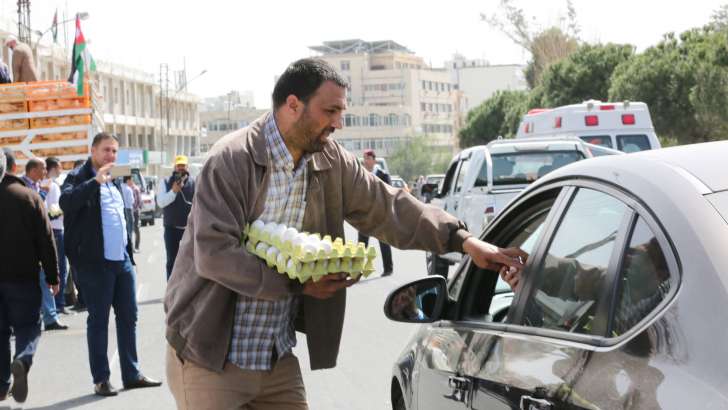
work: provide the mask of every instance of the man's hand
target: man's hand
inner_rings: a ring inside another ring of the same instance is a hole
[[[516,292],[515,291],[520,281],[521,275],[522,270],[510,267],[504,266],[499,270],[499,274],[504,281],[510,286],[512,291]]]
[[[503,249],[491,244],[480,240],[474,237],[469,237],[463,244],[463,249],[471,258],[476,266],[485,269],[497,271],[503,266],[513,267],[519,270],[523,268],[525,261],[528,257],[527,253],[518,248],[507,248]]]
[[[182,185],[180,181],[178,180],[174,182],[171,188],[172,191],[176,193],[179,193],[182,189]]]
[[[100,185],[107,183],[111,178],[112,177],[108,174],[115,165],[115,163],[108,163],[100,168],[97,172],[96,178],[95,179],[98,183]]]
[[[54,284],[56,285],[48,285],[48,287],[53,296],[55,296],[59,291],[59,284]]]
[[[311,296],[318,299],[326,299],[332,297],[335,293],[344,288],[351,286],[359,281],[360,275],[357,279],[353,279],[345,273],[339,273],[337,274],[330,274],[323,276],[317,283],[310,279],[304,283],[303,294]]]

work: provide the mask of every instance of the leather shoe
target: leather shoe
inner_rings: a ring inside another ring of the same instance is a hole
[[[15,359],[11,365],[11,370],[13,378],[13,383],[10,392],[16,402],[21,403],[25,402],[28,394],[27,373],[28,371],[26,365],[20,359]]]
[[[45,329],[46,331],[53,330],[64,330],[68,329],[68,326],[61,323],[57,321],[54,322],[46,325],[45,324]]]
[[[161,386],[162,382],[151,379],[145,376],[141,375],[138,380],[127,383],[124,383],[124,387],[126,390],[138,388],[156,387]]]
[[[118,395],[118,391],[111,385],[109,381],[105,381],[94,385],[94,390],[95,394],[100,396],[109,397]]]

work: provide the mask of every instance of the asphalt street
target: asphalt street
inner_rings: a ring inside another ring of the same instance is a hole
[[[163,230],[158,219],[156,225],[142,228],[141,252],[135,255],[137,262],[137,298],[139,302],[139,315],[137,331],[138,354],[142,371],[145,375],[165,381],[163,387],[123,391],[116,397],[106,398],[95,396],[88,364],[85,326],[86,312],[62,317],[63,322],[70,326],[69,330],[44,332],[29,377],[29,398],[21,407],[10,398],[0,403],[0,409],[175,409],[174,401],[166,384],[164,366],[166,342],[164,338],[164,315],[162,301],[165,289]],[[387,277],[379,277],[382,261],[378,260],[377,273],[349,288],[345,324],[337,368],[312,372],[309,367],[305,336],[298,333],[298,344],[294,351],[300,360],[310,409],[339,409],[366,410],[391,408],[389,390],[392,364],[415,329],[417,325],[394,323],[384,317],[382,307],[387,294],[400,284],[425,276],[424,252],[418,251],[401,251],[393,249],[394,275]],[[113,385],[122,388],[112,312],[109,329],[109,353]],[[356,238],[356,231],[347,226],[346,238]],[[379,248],[373,237],[370,242]]]

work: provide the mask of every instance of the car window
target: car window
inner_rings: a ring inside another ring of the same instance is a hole
[[[493,186],[503,185],[522,184],[527,184],[534,181],[549,172],[582,159],[582,154],[576,151],[550,151],[548,152],[531,152],[500,154],[492,154],[493,180]],[[487,163],[484,162],[475,186],[487,186]]]
[[[615,337],[625,333],[650,314],[666,296],[670,289],[670,277],[667,262],[663,252],[654,233],[641,217],[635,225],[628,247],[623,257],[617,292],[617,303],[615,307],[614,318],[610,335]]]
[[[470,163],[470,158],[462,158],[460,169],[459,169],[454,188],[454,193],[459,193],[462,189],[464,182],[466,176],[467,176]]]
[[[592,334],[594,320],[606,280],[606,274],[619,228],[627,208],[625,204],[613,197],[595,190],[580,188],[575,195],[555,233],[542,262],[529,276],[533,281],[531,293],[526,303],[521,325],[578,333]]]
[[[459,161],[453,161],[450,165],[444,178],[442,182],[439,183],[439,193],[445,195],[449,194],[451,189],[453,185],[453,182],[455,178],[455,173],[459,164]],[[428,176],[427,181],[429,183],[431,183],[431,180]]]
[[[618,149],[627,153],[636,152],[650,149],[649,138],[645,135],[618,135],[617,138]]]
[[[609,148],[613,148],[611,137],[608,135],[603,135],[599,136],[582,136],[579,138],[586,142],[591,144],[604,146]]]
[[[615,155],[615,151],[611,150],[608,150],[595,145],[591,145],[586,147],[586,149],[590,152],[593,157],[597,157],[611,155]]]

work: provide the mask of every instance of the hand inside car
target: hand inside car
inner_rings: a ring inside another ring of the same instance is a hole
[[[521,275],[521,269],[517,269],[512,267],[504,266],[499,270],[499,274],[504,281],[510,286],[512,291],[515,291],[520,281]]]
[[[469,237],[463,244],[463,249],[471,258],[477,267],[494,271],[498,271],[503,266],[512,267],[521,270],[529,254],[518,248],[500,248],[494,245],[480,240],[474,237]]]

